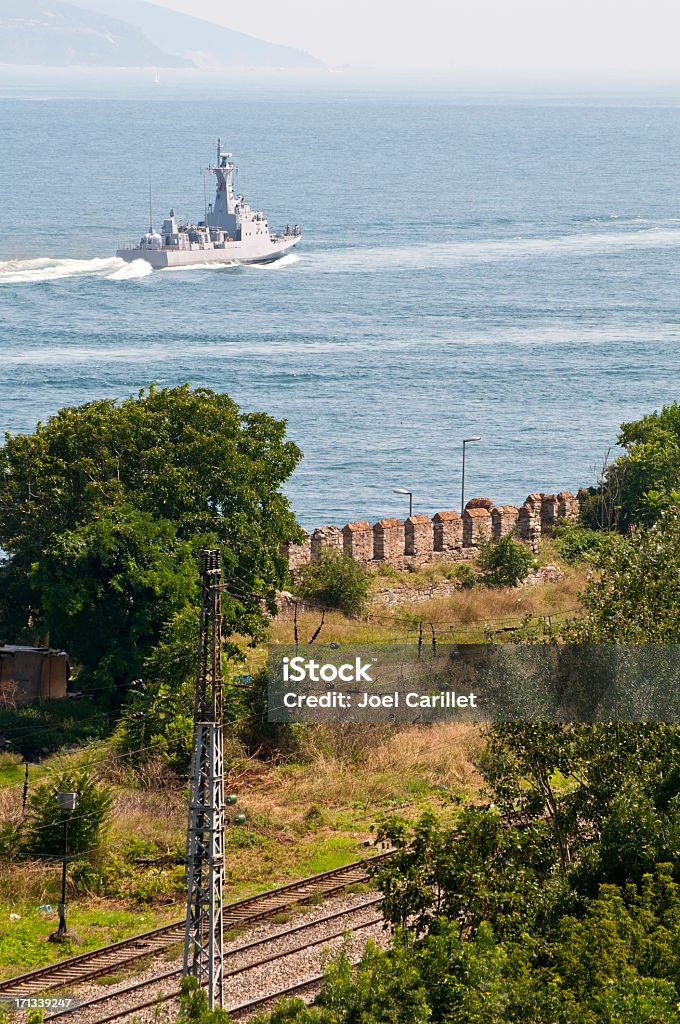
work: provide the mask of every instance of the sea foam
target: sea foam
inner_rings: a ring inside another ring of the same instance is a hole
[[[450,241],[392,247],[356,247],[322,251],[310,255],[314,270],[324,272],[362,272],[408,267],[415,269],[426,269],[473,263],[482,263],[570,255],[576,256],[602,253],[670,249],[680,247],[680,228],[653,228],[649,229],[579,233],[552,237],[522,236],[510,238]]]
[[[66,278],[95,277],[113,281],[123,281],[136,280],[147,276],[152,273],[152,266],[142,259],[129,263],[117,257],[82,259],[41,257],[32,259],[0,261],[0,284],[30,283],[48,282]]]

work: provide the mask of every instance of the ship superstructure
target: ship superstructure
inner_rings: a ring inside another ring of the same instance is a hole
[[[154,230],[151,213],[149,231],[143,235],[139,243],[125,243],[117,250],[116,255],[129,262],[136,259],[144,259],[155,268],[177,267],[208,263],[266,263],[279,259],[291,250],[300,240],[301,232],[298,225],[286,227],[285,232],[271,234],[265,215],[260,211],[253,210],[242,195],[237,195],[234,188],[235,167],[231,160],[232,154],[223,150],[218,138],[216,166],[209,166],[206,173],[214,174],[216,181],[215,199],[207,207],[204,220],[193,223],[179,223],[173,209],[165,219],[160,232]]]

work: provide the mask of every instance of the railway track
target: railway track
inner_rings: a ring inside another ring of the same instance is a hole
[[[143,933],[14,977],[0,983],[0,997],[24,997],[77,985],[117,971],[145,958],[158,956],[183,939],[184,925],[183,919]],[[228,929],[265,920],[298,904],[308,903],[316,898],[332,895],[367,879],[366,864],[389,857],[390,850],[336,869],[316,874],[307,878],[275,888],[257,896],[249,897],[224,907],[224,928]]]
[[[372,914],[366,919],[356,921],[357,915],[363,917],[382,902],[382,896],[375,896],[349,908],[344,908],[263,937],[232,947],[224,952],[224,984],[240,976],[302,952],[306,953],[317,947],[344,936],[349,932],[357,933],[381,923],[383,918],[381,913]],[[183,968],[178,967],[85,1000],[72,1009],[64,1009],[48,1014],[46,1022],[78,1013],[78,1020],[86,1020],[88,1024],[107,1024],[158,1006],[178,997]],[[277,991],[269,990],[248,1003],[238,1004],[233,1007],[235,1014],[245,1013],[247,1008],[278,998]],[[301,988],[311,984],[310,978],[303,981]],[[287,942],[293,937],[301,939],[291,945]],[[322,974],[312,980],[320,981]],[[310,931],[317,934],[307,936]],[[282,949],[281,942],[287,943]]]

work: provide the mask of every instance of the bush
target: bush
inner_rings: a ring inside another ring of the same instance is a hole
[[[596,561],[600,555],[608,551],[617,536],[601,530],[590,529],[579,525],[558,526],[555,531],[555,544],[560,555],[566,562],[573,564],[585,561]]]
[[[468,564],[464,563],[455,568],[454,577],[457,581],[462,589],[472,589],[475,585],[477,577],[473,569]]]
[[[62,812],[56,804],[56,794],[60,792],[75,792],[77,796],[76,809],[70,813],[68,838],[70,854],[81,854],[95,850],[103,844],[111,803],[111,791],[84,769],[63,772],[38,786],[28,798],[29,816],[25,838],[22,844],[25,852],[35,857],[61,856],[63,837]]]
[[[244,714],[237,724],[237,737],[243,745],[248,756],[258,756],[264,758],[277,754],[290,755],[299,752],[300,734],[304,727],[298,723],[269,722],[268,717],[269,706],[268,699],[268,670],[265,666],[252,676],[248,688],[242,691]]]
[[[366,607],[371,580],[371,576],[367,569],[359,563],[344,555],[329,549],[323,552],[319,560],[303,566],[301,572],[301,581],[298,591],[303,600],[320,607],[339,610],[350,616],[359,616]]]
[[[206,993],[201,989],[197,980],[191,976],[183,978],[180,988],[180,1000],[181,1014],[179,1018],[179,1024],[230,1024],[231,1019],[223,1008],[208,1009],[208,1002]]]
[[[482,549],[479,560],[479,565],[482,570],[482,578],[485,585],[490,587],[515,586],[525,579],[533,562],[533,556],[530,550],[524,545],[514,540],[509,535],[495,542],[487,543]]]

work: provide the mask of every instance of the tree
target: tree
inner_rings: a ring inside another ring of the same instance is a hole
[[[385,955],[370,939],[360,962],[355,968],[347,955],[342,954],[329,964],[317,1005],[328,1013],[328,1023],[347,1024],[429,1024],[431,1017],[425,991],[407,945],[396,943],[395,948]]]
[[[550,873],[552,857],[541,826],[518,828],[506,827],[496,810],[468,808],[461,812],[455,824],[445,824],[431,811],[425,812],[413,826],[398,818],[387,819],[378,831],[378,839],[389,843],[396,850],[390,858],[375,867],[377,883],[384,895],[382,907],[385,917],[393,926],[413,931],[417,935],[426,934],[443,919],[457,922],[459,938],[468,938],[475,935],[483,920],[496,922],[500,934],[513,934],[528,927],[532,914],[541,901],[543,886]]]
[[[665,509],[680,502],[680,405],[676,402],[638,420],[621,425],[618,443],[625,451],[624,455],[604,467],[600,487],[592,491],[582,510],[584,525],[596,528],[615,526],[624,532],[637,524],[651,525]],[[607,512],[603,520],[602,509]]]
[[[506,536],[495,542],[489,542],[482,547],[479,559],[479,565],[482,571],[482,580],[488,587],[515,587],[527,577],[530,568],[533,563],[533,556],[527,546],[514,540],[511,536]]]
[[[359,563],[344,554],[331,550],[322,551],[319,559],[302,567],[299,589],[300,596],[306,601],[323,608],[337,609],[351,616],[360,615],[366,606],[371,578],[369,572]]]
[[[133,681],[114,733],[114,742],[117,749],[130,754],[134,763],[156,759],[172,771],[181,775],[189,770],[193,746],[194,730],[194,699],[196,664],[196,642],[199,626],[198,617],[194,608],[187,608],[173,616],[162,628],[158,642],[144,662],[141,677]]]
[[[196,601],[197,582],[195,556],[202,545],[220,546],[228,589],[223,601],[224,630],[259,637],[265,624],[264,606],[273,607],[274,591],[285,583],[287,568],[279,545],[299,536],[299,528],[280,488],[302,456],[298,448],[285,438],[285,423],[261,414],[243,414],[227,395],[187,386],[150,390],[124,401],[102,400],[62,410],[31,434],[7,436],[0,453],[0,545],[6,556],[0,567],[0,635],[17,638],[49,634],[52,643],[74,652],[90,681],[99,673],[97,685],[125,687],[156,642],[164,622]]]
[[[37,597],[41,620],[58,646],[67,648],[72,661],[81,667],[79,686],[86,688],[90,684],[113,691],[142,674],[145,655],[157,641],[165,622],[179,610],[196,603],[198,594],[198,553],[190,543],[178,540],[175,526],[167,520],[155,520],[150,513],[118,507],[103,513],[94,521],[55,537],[45,550],[30,577],[33,592]]]
[[[596,563],[597,573],[591,576],[582,598],[586,613],[571,624],[564,634],[566,640],[579,643],[673,644],[677,642],[680,613],[680,507],[672,507],[662,513],[653,527],[636,529],[628,542],[610,546]]]

